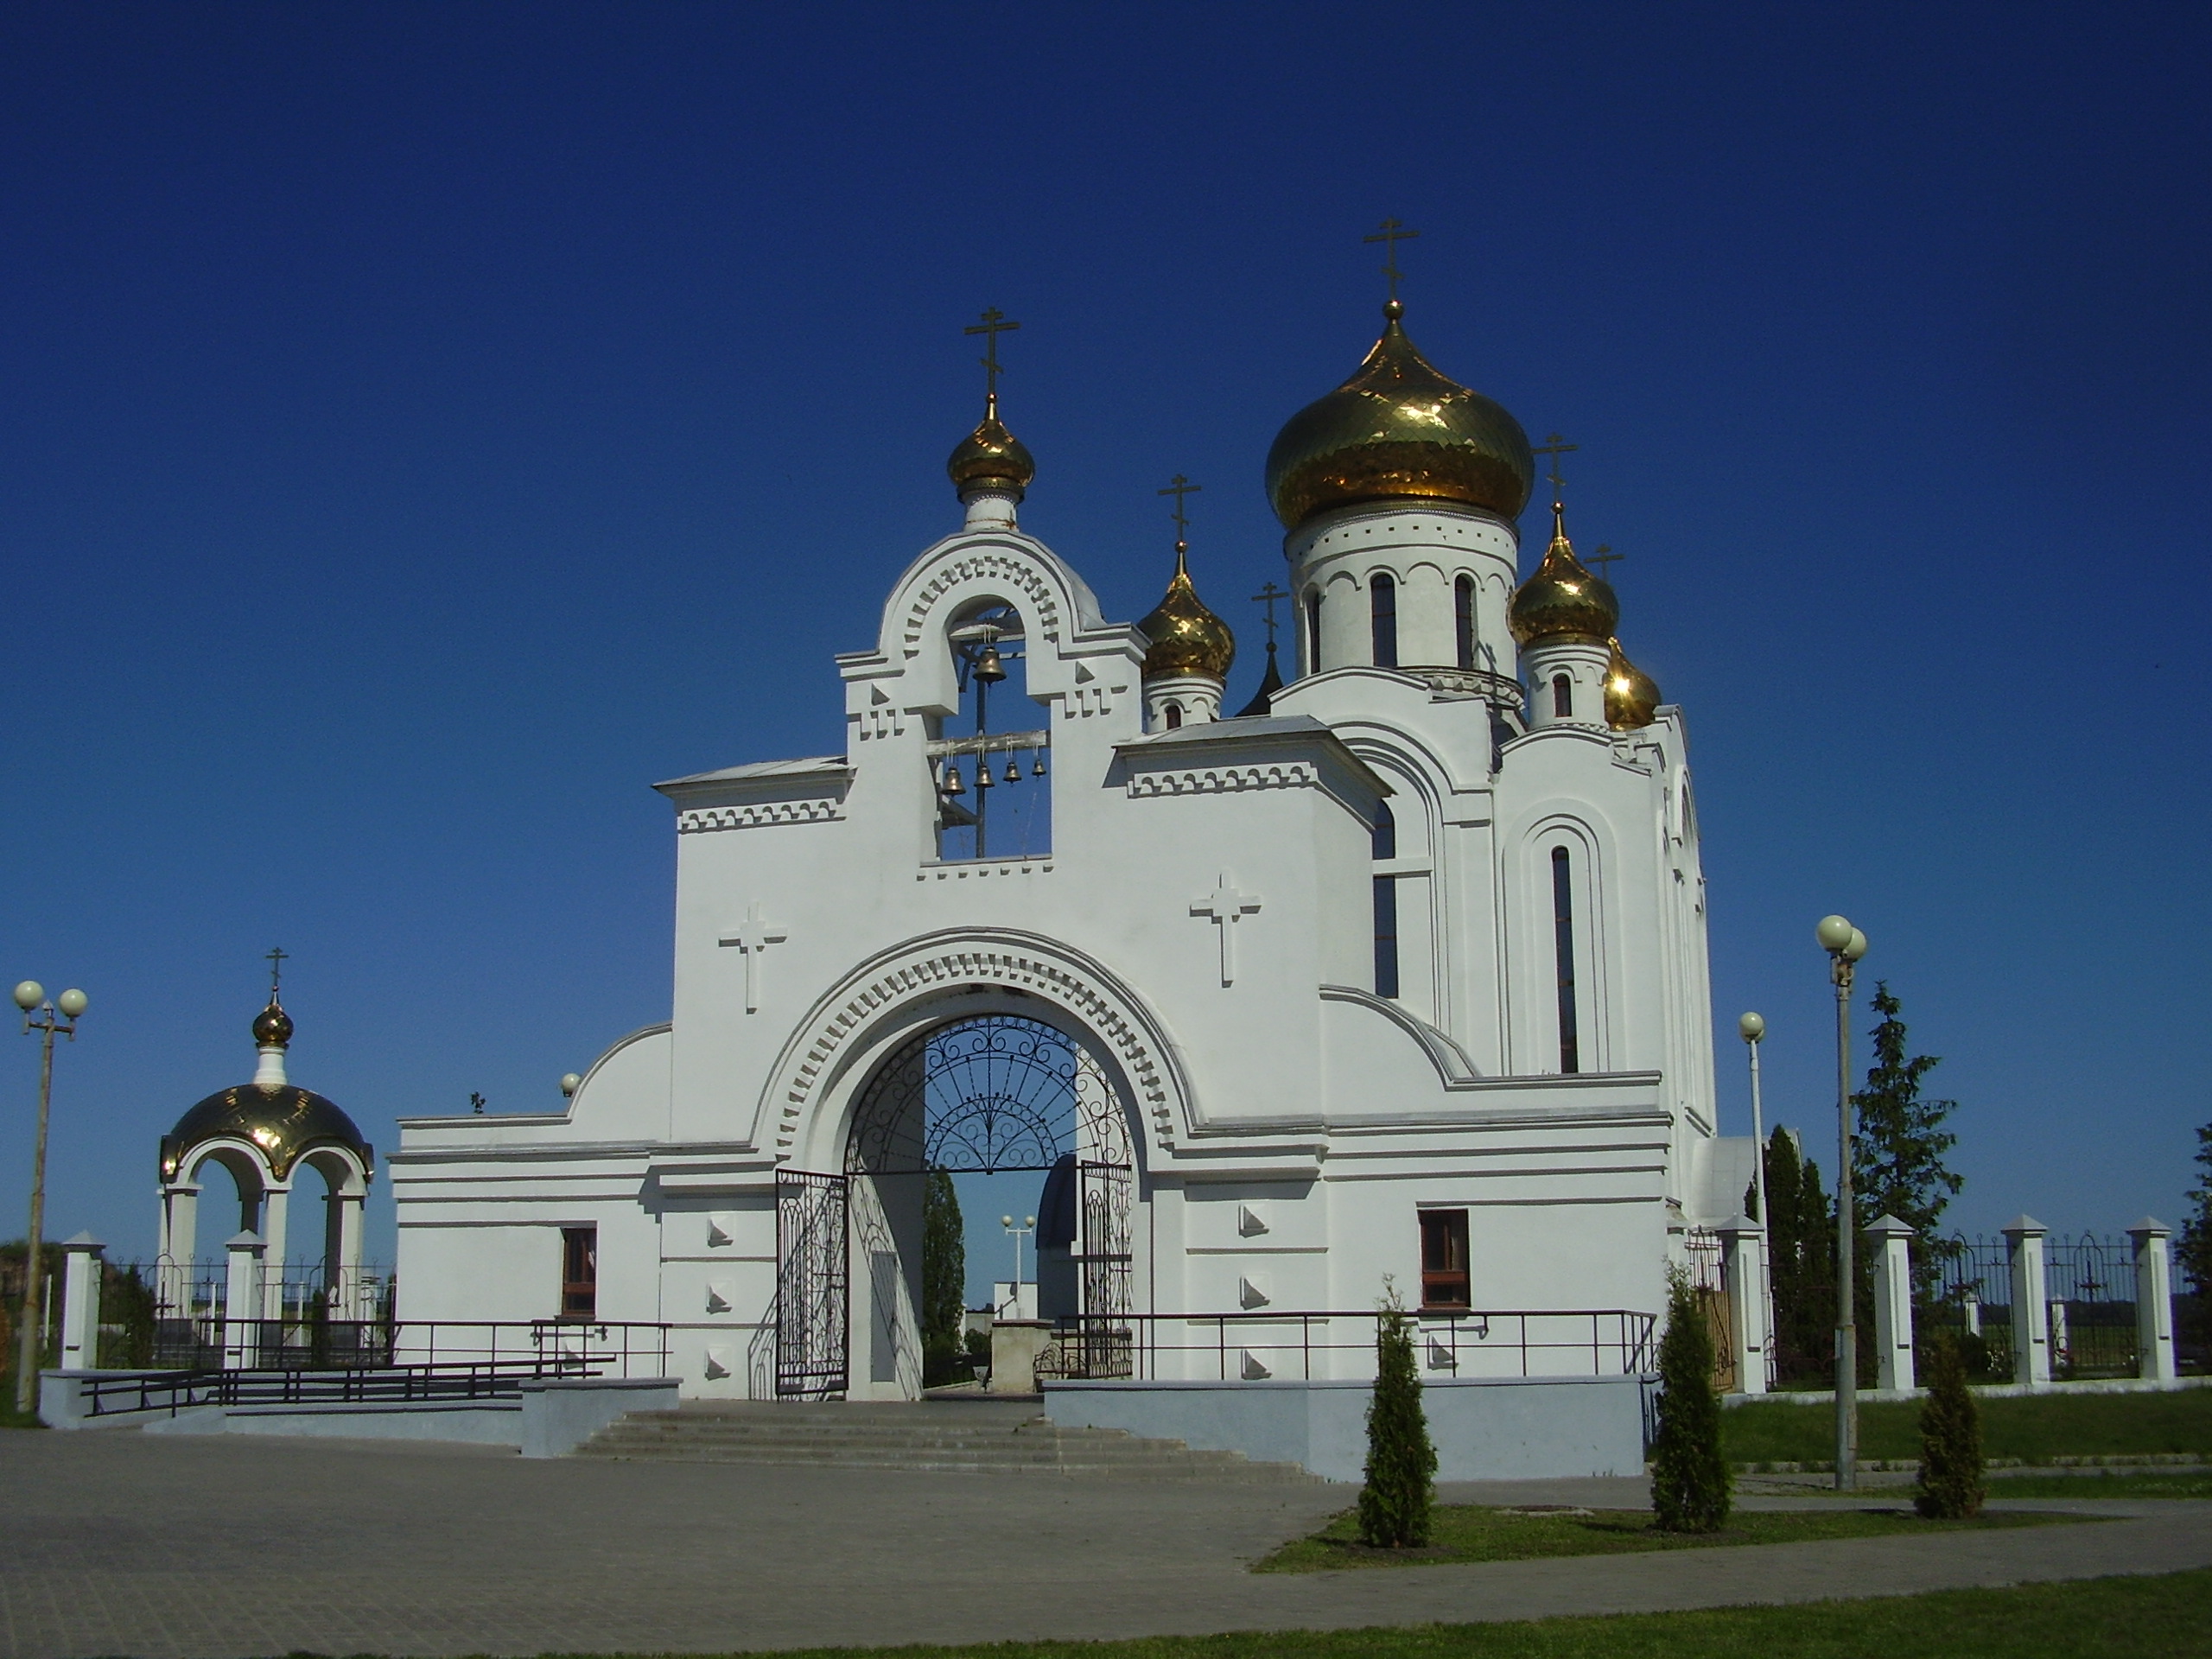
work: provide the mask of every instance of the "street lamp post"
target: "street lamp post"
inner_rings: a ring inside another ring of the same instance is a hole
[[[1762,1014],[1748,1011],[1739,1017],[1738,1031],[1748,1050],[1751,1115],[1753,1119],[1754,1185],[1757,1216],[1761,1230],[1762,1314],[1769,1385],[1773,1383],[1776,1331],[1771,1273],[1771,1252],[1773,1239],[1765,1176],[1759,1046],[1767,1029]]]
[[[1021,1284],[1022,1239],[1034,1231],[1036,1219],[1034,1216],[1026,1216],[1022,1226],[1017,1227],[1011,1214],[1001,1217],[1002,1227],[1014,1240],[1014,1274],[1011,1292],[1014,1317],[1018,1319],[1023,1317],[1020,1294]]]
[[[1836,1421],[1837,1446],[1835,1483],[1837,1491],[1856,1490],[1857,1430],[1854,1234],[1855,1225],[1853,1165],[1853,1133],[1849,1065],[1849,1020],[1854,968],[1868,950],[1866,936],[1842,916],[1831,914],[1818,923],[1815,938],[1830,956],[1837,1010],[1839,1147],[1837,1243]]]
[[[76,1019],[85,1012],[88,1000],[81,989],[65,989],[56,1003],[45,1003],[43,986],[28,979],[14,988],[14,1000],[24,1015],[24,1033],[42,1033],[42,1057],[16,1377],[16,1408],[25,1415],[35,1410],[43,1341],[41,1233],[54,1038],[57,1031],[73,1041]]]

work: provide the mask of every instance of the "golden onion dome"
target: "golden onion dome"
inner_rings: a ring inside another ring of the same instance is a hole
[[[1137,625],[1149,643],[1142,667],[1145,680],[1198,675],[1224,682],[1236,652],[1233,634],[1228,625],[1200,601],[1187,572],[1184,544],[1178,543],[1176,571],[1160,605]]]
[[[1534,459],[1525,430],[1504,407],[1438,372],[1420,353],[1402,328],[1402,305],[1394,298],[1385,305],[1386,329],[1353,377],[1300,411],[1281,429],[1269,453],[1265,480],[1271,502],[1284,526],[1293,530],[1321,510],[1357,502],[1395,499],[1469,505],[1516,518],[1528,501],[1534,479]]]
[[[1033,479],[1036,467],[1028,450],[999,420],[995,392],[988,396],[985,419],[954,449],[947,463],[947,472],[963,499],[974,492],[1005,493],[1020,499]]]
[[[287,1046],[294,1033],[294,1023],[272,995],[271,1002],[253,1020],[251,1030],[257,1046]]]
[[[1588,570],[1576,556],[1563,529],[1563,505],[1554,500],[1554,533],[1537,570],[1516,589],[1508,607],[1508,626],[1516,643],[1524,647],[1543,640],[1570,639],[1598,644],[1611,638],[1618,620],[1618,602],[1609,583]]]
[[[190,1108],[161,1144],[161,1164],[164,1179],[185,1173],[194,1151],[213,1140],[229,1138],[245,1140],[259,1148],[281,1180],[302,1156],[320,1146],[334,1145],[352,1150],[365,1165],[372,1162],[373,1150],[348,1116],[328,1098],[292,1084],[270,1085],[246,1084],[219,1091]]]
[[[1605,711],[1608,725],[1617,730],[1637,729],[1651,724],[1662,697],[1656,683],[1627,658],[1617,638],[1608,638],[1609,660],[1604,687]]]

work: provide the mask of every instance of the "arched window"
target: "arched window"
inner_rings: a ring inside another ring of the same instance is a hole
[[[1372,660],[1376,666],[1395,667],[1398,662],[1395,594],[1395,582],[1390,575],[1377,573],[1370,582]]]
[[[1572,872],[1569,849],[1564,846],[1554,847],[1551,854],[1557,976],[1557,1003],[1561,1074],[1579,1072],[1579,1045],[1576,1004]]]
[[[1322,594],[1318,588],[1309,588],[1306,598],[1306,614],[1307,635],[1307,672],[1317,674],[1322,671],[1321,633]]]
[[[1555,676],[1552,681],[1553,707],[1554,717],[1565,719],[1573,717],[1573,684],[1571,677],[1563,672]]]
[[[1463,670],[1472,670],[1476,665],[1475,583],[1471,576],[1462,575],[1455,582],[1455,624],[1458,666]]]
[[[1180,705],[1171,702],[1165,706],[1165,723],[1166,729],[1172,730],[1179,728],[1182,723],[1182,710]]]
[[[1376,995],[1395,1000],[1400,993],[1395,875],[1379,874],[1373,877],[1375,988]],[[1397,857],[1395,819],[1387,804],[1378,803],[1372,836],[1372,857],[1378,862]]]

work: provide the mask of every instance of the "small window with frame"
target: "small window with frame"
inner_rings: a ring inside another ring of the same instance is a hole
[[[562,1269],[561,1319],[575,1320],[591,1320],[596,1317],[596,1227],[575,1227],[562,1229]]]
[[[1471,1306],[1468,1211],[1433,1209],[1419,1211],[1421,1253],[1421,1306],[1425,1308],[1466,1309]]]

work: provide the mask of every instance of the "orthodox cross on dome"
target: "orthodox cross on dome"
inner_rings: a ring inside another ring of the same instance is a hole
[[[1264,607],[1268,648],[1271,651],[1274,649],[1277,624],[1274,608],[1277,602],[1288,598],[1289,594],[1270,581],[1259,594],[1251,596],[1253,602],[1261,603]]]
[[[1192,902],[1190,914],[1211,918],[1217,928],[1221,983],[1225,988],[1232,984],[1236,969],[1235,935],[1236,925],[1242,916],[1258,912],[1262,906],[1259,895],[1237,891],[1229,873],[1222,873],[1216,889],[1210,894]]]
[[[745,919],[716,942],[723,947],[734,946],[743,953],[746,970],[745,1011],[749,1014],[759,1011],[761,957],[769,945],[786,941],[788,931],[763,919],[761,904],[757,899],[750,905]]]
[[[265,955],[264,959],[271,962],[271,986],[270,1001],[272,1004],[277,1003],[281,980],[281,963],[289,957],[279,946]]]
[[[1021,325],[1017,321],[1007,320],[999,309],[993,308],[982,312],[979,324],[966,327],[964,334],[970,336],[981,334],[987,337],[986,354],[980,361],[987,372],[987,401],[995,406],[996,381],[1003,371],[997,356],[997,338],[1000,334],[1017,330]]]
[[[1611,551],[1609,544],[1601,543],[1586,563],[1599,568],[1596,573],[1611,582],[1610,572],[1604,568],[1624,559],[1626,556]]]
[[[1398,241],[1417,238],[1421,232],[1402,226],[1402,221],[1395,218],[1388,218],[1382,221],[1377,232],[1363,237],[1364,243],[1382,243],[1386,245],[1386,261],[1382,271],[1389,281],[1389,299],[1397,300],[1397,287],[1405,274],[1395,266],[1395,247]]]
[[[1170,486],[1157,492],[1160,496],[1173,495],[1177,499],[1173,518],[1177,526],[1177,544],[1179,552],[1186,544],[1188,522],[1185,512],[1185,497],[1190,493],[1199,493],[1204,486],[1189,482],[1185,476],[1178,473]]]
[[[1553,459],[1551,469],[1546,479],[1553,486],[1555,503],[1563,499],[1564,480],[1560,472],[1559,458],[1560,454],[1579,450],[1579,445],[1566,442],[1558,432],[1550,434],[1545,444],[1532,447],[1532,454],[1548,455]]]

